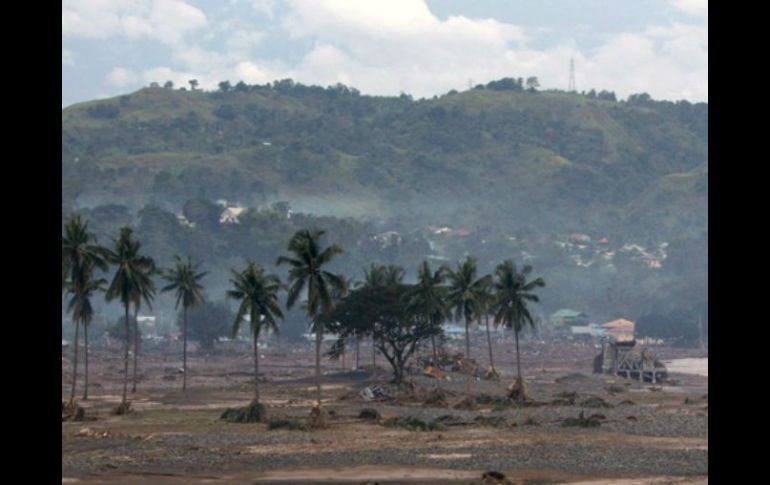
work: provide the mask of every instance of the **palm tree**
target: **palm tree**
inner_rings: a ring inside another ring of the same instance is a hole
[[[259,403],[259,395],[258,376],[259,360],[257,342],[262,329],[265,325],[277,334],[278,328],[275,317],[284,318],[278,303],[277,294],[281,287],[280,281],[277,276],[265,273],[264,269],[252,261],[248,261],[245,269],[240,272],[232,270],[233,279],[231,279],[234,289],[227,291],[227,297],[241,301],[234,323],[232,333],[233,339],[236,336],[244,319],[248,314],[253,341],[255,374],[255,395],[254,404]]]
[[[198,282],[209,272],[198,272],[201,263],[193,263],[192,259],[188,256],[186,263],[180,256],[176,255],[174,258],[174,266],[165,273],[162,277],[170,284],[162,288],[161,292],[176,291],[176,301],[175,308],[177,312],[181,303],[183,311],[183,392],[186,388],[187,320],[187,310],[204,302],[205,298],[203,292],[203,286]]]
[[[136,393],[137,379],[138,377],[137,370],[140,335],[138,324],[138,313],[143,299],[151,310],[151,304],[156,291],[154,283],[151,277],[157,272],[154,262],[150,257],[148,267],[142,270],[143,276],[136,279],[137,286],[133,296],[134,312],[134,317],[133,324],[135,325],[134,338],[133,367],[131,393]],[[135,251],[137,259],[143,257],[139,255],[139,251],[141,244],[135,240],[136,247]]]
[[[418,271],[418,280],[411,290],[406,293],[407,309],[427,321],[434,327],[439,327],[449,314],[446,304],[446,288],[441,285],[445,278],[443,269],[432,272],[427,261],[423,261]],[[431,339],[434,363],[439,364],[434,335],[431,333]]]
[[[96,266],[103,270],[107,269],[106,258],[106,250],[96,244],[96,236],[88,230],[88,223],[81,220],[80,215],[73,215],[65,225],[62,237],[62,289],[73,295],[68,310],[73,311],[73,322],[76,326],[74,351],[72,384],[70,402],[74,401],[76,386],[78,355],[79,327],[83,314],[82,310],[84,303],[90,296],[93,270]]]
[[[477,264],[475,258],[469,256],[462,264],[458,264],[456,272],[446,266],[444,269],[449,285],[447,300],[450,307],[455,313],[455,320],[459,320],[464,317],[465,323],[466,351],[466,358],[470,358],[469,326],[476,316],[480,316],[483,310],[483,298],[491,277],[487,275],[476,280]]]
[[[518,334],[527,324],[534,328],[534,321],[527,307],[527,302],[539,302],[539,297],[531,292],[536,288],[544,287],[546,282],[540,277],[528,282],[527,278],[532,271],[532,267],[528,265],[524,266],[521,272],[517,271],[515,264],[509,259],[497,266],[495,273],[497,279],[494,284],[497,300],[496,305],[495,324],[503,324],[514,329],[517,364],[517,384],[523,388],[523,380],[521,374]]]
[[[481,314],[477,314],[479,326],[481,323],[481,317],[483,314],[485,321],[486,332],[487,338],[491,374],[498,375],[494,365],[493,355],[489,322],[489,313],[495,305],[496,299],[496,295],[492,291],[492,276],[487,274],[487,283],[484,287],[481,296]]]
[[[105,291],[107,281],[102,278],[95,280],[90,277],[86,281],[83,290],[79,296],[74,297],[71,303],[73,310],[73,314],[77,314],[84,327],[84,389],[83,400],[88,400],[88,351],[89,347],[88,342],[88,328],[93,317],[93,308],[90,300],[94,292],[99,291]]]
[[[276,264],[280,265],[285,263],[291,266],[288,276],[289,287],[286,306],[288,310],[294,305],[305,287],[307,287],[307,315],[311,323],[315,323],[316,339],[316,374],[318,407],[321,403],[321,379],[320,364],[323,323],[316,321],[322,313],[330,314],[334,307],[333,290],[344,291],[345,281],[343,277],[322,269],[336,256],[343,253],[343,249],[335,243],[323,249],[320,243],[320,239],[326,231],[316,230],[301,230],[296,232],[289,242],[287,247],[288,251],[292,253],[292,257],[282,256],[278,258]]]
[[[125,326],[126,336],[124,350],[124,382],[122,399],[120,408],[126,411],[127,401],[128,371],[130,330],[129,307],[133,302],[137,307],[139,301],[143,298],[150,304],[149,299],[154,291],[150,275],[154,272],[155,266],[151,258],[138,254],[141,244],[132,238],[133,230],[128,227],[122,227],[114,244],[114,248],[109,255],[110,262],[117,265],[117,270],[106,293],[107,302],[118,298],[125,308]]]

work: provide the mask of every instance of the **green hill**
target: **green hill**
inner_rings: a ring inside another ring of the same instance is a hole
[[[281,199],[306,212],[398,219],[408,225],[448,224],[473,228],[493,222],[511,230],[524,227],[547,233],[574,230],[603,232],[700,234],[707,226],[708,105],[651,101],[643,96],[624,102],[559,92],[528,92],[504,80],[468,91],[414,102],[410,97],[370,97],[343,86],[324,89],[283,81],[264,86],[240,86],[228,92],[193,92],[150,87],[128,95],[75,105],[62,110],[63,209],[116,202],[138,207],[150,202],[176,208],[192,197],[237,200],[249,206]]]

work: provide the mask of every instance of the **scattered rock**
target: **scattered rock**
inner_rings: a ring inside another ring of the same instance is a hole
[[[536,419],[530,416],[523,422],[524,425],[535,426],[539,426],[540,424]]]
[[[620,402],[619,401],[618,406],[636,405],[634,404],[636,403],[630,400],[624,400]]]
[[[638,421],[637,417],[632,415],[630,415],[626,417],[627,420],[632,421]]]

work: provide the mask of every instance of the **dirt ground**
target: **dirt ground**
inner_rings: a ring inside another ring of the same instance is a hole
[[[589,344],[526,342],[522,345],[522,370],[535,405],[520,407],[488,403],[489,397],[503,397],[516,372],[512,341],[495,342],[496,367],[503,377],[500,383],[449,370],[450,381],[435,381],[415,367],[407,379],[414,385],[400,392],[388,385],[389,369],[383,356],[377,356],[377,369],[371,368],[371,347],[361,344],[360,369],[353,372],[355,354],[349,349],[344,370],[340,362],[323,361],[323,406],[327,413],[328,429],[311,431],[268,428],[267,423],[241,424],[224,422],[218,418],[226,408],[247,405],[253,396],[253,360],[248,347],[224,347],[211,356],[194,350],[188,354],[188,391],[181,392],[181,349],[144,349],[140,356],[138,392],[129,396],[135,411],[126,416],[113,416],[109,411],[119,402],[122,388],[122,352],[118,349],[93,348],[90,353],[89,400],[78,402],[86,411],[86,421],[62,423],[62,483],[85,484],[147,483],[158,484],[422,483],[481,483],[482,473],[492,470],[503,472],[512,484],[611,484],[708,483],[708,376],[670,373],[671,382],[655,385],[591,373],[595,349]],[[304,424],[315,395],[313,346],[309,344],[282,344],[260,351],[260,394],[270,419],[281,418]],[[418,431],[385,425],[393,417],[409,417],[442,424],[434,431]],[[708,357],[702,351],[666,348],[656,350],[663,360]],[[395,400],[367,402],[359,395],[363,387],[381,385]],[[62,400],[68,400],[72,357],[70,349],[62,354]],[[567,418],[577,418],[581,413],[599,423],[594,427],[564,427]],[[471,347],[472,356],[485,367],[488,362],[485,341]],[[363,408],[376,408],[382,416],[379,422],[358,419]],[[454,405],[470,395],[482,401],[475,408],[454,409]],[[445,396],[445,403],[424,404],[438,385]],[[464,351],[464,341],[448,342],[449,351]],[[82,363],[79,369],[78,396],[82,395]]]

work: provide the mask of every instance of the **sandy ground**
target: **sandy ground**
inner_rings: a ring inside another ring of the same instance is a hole
[[[451,408],[466,396],[503,396],[516,368],[511,342],[495,342],[495,359],[503,382],[488,381],[450,372],[451,381],[439,383],[448,396],[446,406],[424,406],[425,399],[437,383],[416,371],[409,377],[417,392],[390,402],[364,402],[359,395],[360,388],[377,384],[387,386],[389,374],[383,357],[378,357],[378,370],[350,372],[355,355],[349,350],[344,371],[338,362],[324,361],[324,408],[331,412],[328,429],[315,431],[268,430],[266,424],[234,424],[218,420],[223,409],[247,404],[253,397],[253,360],[247,349],[232,348],[215,355],[190,352],[187,392],[182,394],[179,357],[147,348],[141,357],[139,391],[130,397],[135,411],[127,416],[112,416],[109,410],[120,400],[122,363],[120,350],[92,349],[89,400],[79,402],[90,421],[62,423],[62,483],[248,484],[329,483],[470,483],[487,470],[503,471],[513,483],[540,484],[558,483],[609,484],[708,483],[708,402],[707,355],[705,376],[672,372],[672,383],[656,386],[590,373],[595,351],[591,345],[527,342],[522,347],[522,367],[530,392],[539,406],[498,408],[488,404],[469,410]],[[260,394],[270,417],[305,420],[314,396],[312,345],[280,345],[261,352]],[[384,418],[413,416],[428,422],[450,415],[452,424],[439,431],[413,431],[358,419],[358,413],[365,407],[376,408]],[[693,350],[659,349],[661,357],[674,363],[670,370],[703,368],[702,355]],[[576,416],[601,414],[601,425],[594,428],[563,427],[564,419]],[[71,351],[62,358],[62,397],[69,398]],[[481,364],[487,365],[485,346],[477,345],[471,351]],[[581,403],[598,396],[612,407],[596,408]],[[575,404],[555,401],[562,392],[576,392]],[[362,345],[360,364],[371,364],[371,349]],[[498,426],[478,424],[479,417],[499,417]]]
[[[684,358],[680,359],[675,359],[663,362],[670,372],[703,376],[708,378],[708,358]]]

